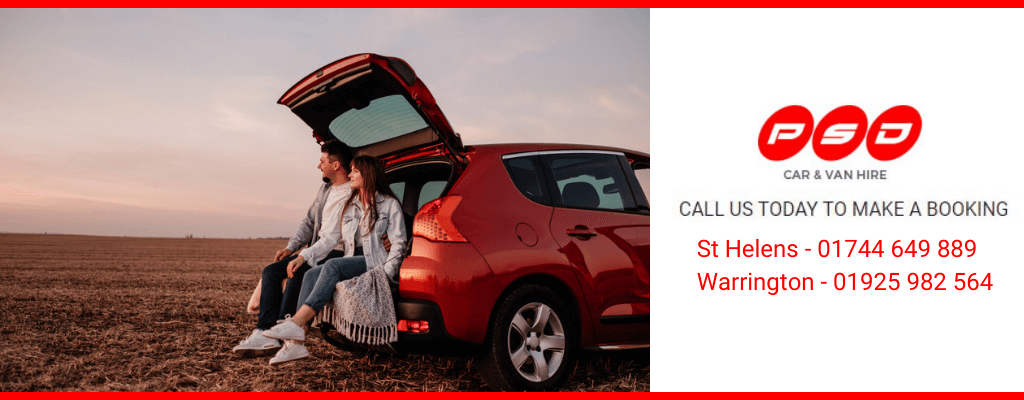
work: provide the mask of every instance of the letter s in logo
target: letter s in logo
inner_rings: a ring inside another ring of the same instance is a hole
[[[804,106],[792,105],[781,109],[771,115],[761,129],[758,141],[759,148],[762,155],[770,160],[779,161],[787,159],[793,156],[803,149],[811,137],[811,131],[814,123],[812,114]]]
[[[834,161],[844,158],[857,149],[865,137],[868,127],[866,114],[857,106],[848,105],[836,108],[822,118],[814,132],[812,139],[813,150],[818,157],[827,161]]]

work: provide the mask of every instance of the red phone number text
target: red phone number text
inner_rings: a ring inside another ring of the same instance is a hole
[[[887,255],[898,258],[905,257],[909,258],[926,257],[930,255],[945,258],[974,257],[978,248],[974,240],[949,240],[943,239],[934,244],[928,240],[897,240],[889,245],[881,240],[848,240],[820,240],[817,245],[817,255],[822,258],[835,257],[883,257]],[[747,258],[798,257],[801,253],[801,247],[796,244],[773,243],[763,242],[759,239],[753,241],[727,240],[721,244],[717,241],[703,239],[698,242],[698,257],[732,257]],[[814,254],[814,248],[807,247],[802,249],[805,253]]]
[[[903,275],[899,273],[840,273],[835,274],[833,280],[833,287],[837,290],[898,290],[902,288],[907,290],[944,291],[949,287],[959,291],[966,290],[992,289],[991,273],[955,273],[952,283],[948,282],[945,274],[940,272],[936,273],[910,273]]]

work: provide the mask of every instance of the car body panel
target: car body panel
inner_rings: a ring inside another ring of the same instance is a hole
[[[597,344],[644,342],[649,342],[650,289],[649,254],[649,217],[635,214],[588,210],[560,208],[556,207],[552,218],[551,231],[562,250],[574,267],[583,291],[587,296],[591,315],[595,316],[594,320]],[[586,239],[570,236],[565,232],[582,225],[597,235]],[[637,332],[647,333],[640,336]]]
[[[477,344],[482,343],[486,335],[487,325],[484,321],[488,320],[491,309],[479,305],[486,304],[494,304],[501,291],[500,286],[481,256],[473,246],[467,243],[436,243],[418,237],[413,247],[411,255],[404,260],[400,268],[399,285],[400,298],[424,300],[438,304],[446,330],[453,338]]]

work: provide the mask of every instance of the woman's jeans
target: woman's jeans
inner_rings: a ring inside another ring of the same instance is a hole
[[[262,330],[270,329],[275,325],[277,320],[284,319],[286,315],[295,313],[298,305],[306,298],[299,296],[304,283],[309,280],[304,280],[304,275],[310,268],[309,264],[305,263],[296,270],[291,279],[287,275],[287,267],[290,261],[296,258],[297,254],[273,263],[264,268],[262,272],[262,278],[259,316],[256,328]],[[325,260],[344,256],[344,252],[333,250],[325,257]],[[281,281],[288,281],[282,294]],[[315,274],[310,280],[316,281]]]
[[[368,271],[364,256],[351,256],[331,259],[318,266],[307,271],[300,292],[299,298],[304,300],[304,304],[312,308],[318,314],[333,297],[338,282],[356,277]]]

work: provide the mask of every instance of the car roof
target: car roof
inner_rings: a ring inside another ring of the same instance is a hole
[[[506,144],[488,144],[467,146],[467,150],[471,152],[474,151],[482,155],[502,155],[527,152],[547,151],[570,150],[592,150],[621,152],[626,154],[628,158],[634,158],[638,156],[641,158],[650,158],[649,154],[638,151],[620,148],[606,146],[573,144],[544,143],[508,143]]]

